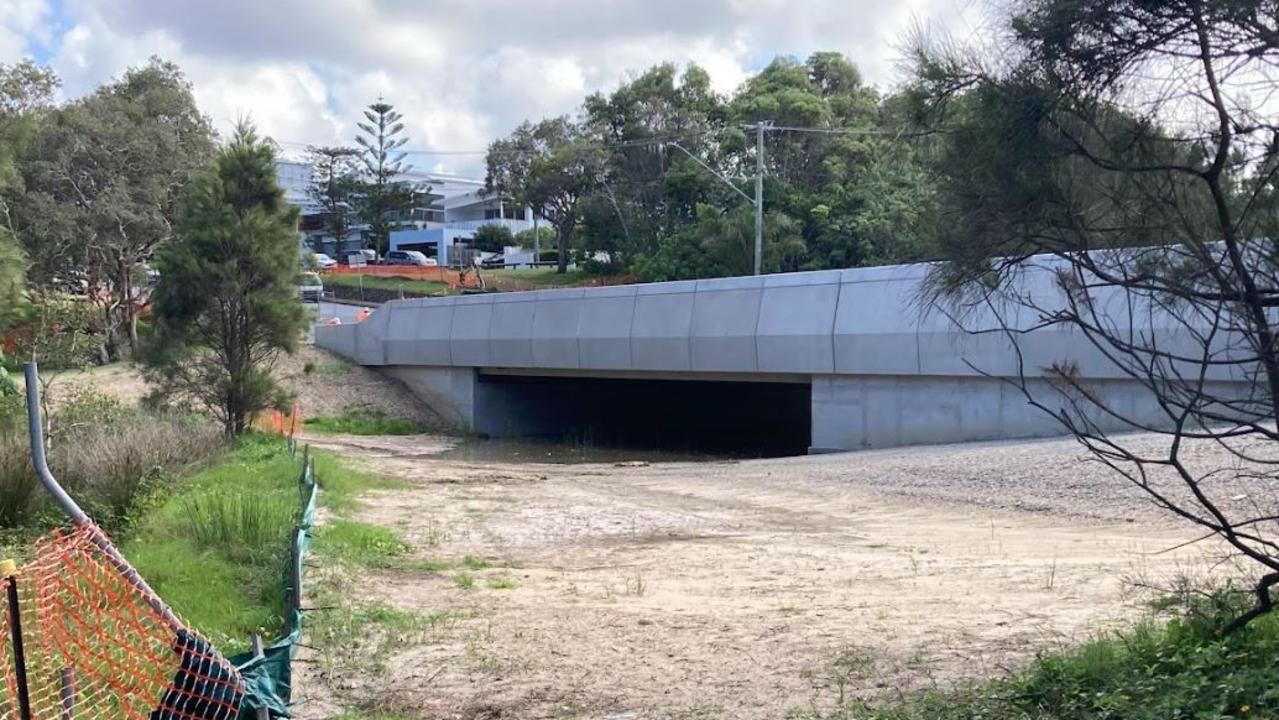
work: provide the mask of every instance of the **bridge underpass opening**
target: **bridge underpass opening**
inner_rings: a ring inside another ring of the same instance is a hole
[[[805,454],[809,448],[811,428],[811,384],[807,379],[797,382],[752,382],[734,381],[558,377],[480,372],[475,388],[475,429],[479,434],[495,437],[535,437],[605,447],[712,452],[748,457],[767,457]]]

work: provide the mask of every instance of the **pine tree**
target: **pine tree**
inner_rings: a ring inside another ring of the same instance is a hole
[[[359,188],[358,170],[360,165],[361,151],[347,147],[314,147],[310,149],[311,181],[308,188],[309,197],[322,209],[323,231],[335,240],[339,251],[351,229],[353,216],[352,207],[355,194]]]
[[[177,240],[161,250],[156,264],[160,275],[154,298],[156,337],[144,360],[166,395],[198,401],[210,409],[223,423],[228,437],[245,432],[252,414],[280,402],[281,396],[270,373],[280,351],[293,352],[305,323],[295,284],[298,267],[297,211],[286,200],[276,180],[273,149],[269,142],[259,138],[250,124],[239,124],[230,143],[216,155],[210,167],[188,187],[180,203]]]
[[[364,167],[368,179],[364,184],[360,206],[360,216],[368,226],[368,239],[380,256],[389,249],[389,234],[398,223],[392,216],[412,206],[417,192],[413,187],[396,181],[397,176],[410,172],[413,166],[403,162],[407,154],[400,150],[410,139],[403,135],[404,125],[401,114],[390,104],[380,100],[365,109],[364,115],[367,121],[357,124],[364,134],[356,137],[356,142],[360,145]]]

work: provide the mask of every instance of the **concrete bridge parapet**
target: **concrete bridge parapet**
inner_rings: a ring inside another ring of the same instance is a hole
[[[991,306],[976,306],[959,319],[920,300],[929,265],[883,267],[621,286],[404,300],[387,303],[361,324],[316,327],[316,343],[363,365],[384,368],[461,425],[489,434],[527,434],[557,427],[560,417],[509,397],[519,383],[485,384],[485,378],[505,375],[625,381],[683,381],[808,385],[808,444],[812,449],[847,450],[911,444],[1047,436],[1062,430],[1004,380],[1024,375],[1032,387],[1049,394],[1048,369],[1053,363],[1072,366],[1100,392],[1154,424],[1163,416],[1149,392],[1074,330],[1063,326],[1037,329],[1019,338],[1017,354]],[[1133,312],[1129,298],[1101,292],[1095,302],[1118,324],[1137,322],[1169,349],[1196,347],[1172,319],[1155,312]],[[1058,293],[1051,268],[1030,268],[1019,281],[1023,292],[1050,299]],[[1029,328],[1040,320],[1019,306],[998,310],[1009,323]],[[1235,370],[1212,370],[1214,383],[1241,390],[1248,380]]]

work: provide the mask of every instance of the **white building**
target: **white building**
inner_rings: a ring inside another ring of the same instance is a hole
[[[401,227],[390,234],[390,249],[420,250],[443,265],[458,262],[460,250],[472,240],[477,229],[485,225],[503,225],[515,233],[534,227],[531,209],[511,205],[498,197],[484,194],[484,181],[460,176],[415,170],[400,176],[395,180],[424,189],[418,205],[401,213],[396,220]],[[336,258],[344,255],[347,250],[362,247],[365,225],[356,224],[347,238],[339,239],[325,235],[321,210],[310,197],[311,167],[305,162],[277,160],[278,180],[288,200],[299,208],[303,216],[301,226],[307,242],[316,252],[324,252]]]

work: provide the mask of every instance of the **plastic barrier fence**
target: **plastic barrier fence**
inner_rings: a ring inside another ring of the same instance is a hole
[[[4,681],[0,715],[6,720],[78,720],[82,719],[175,720],[229,720],[238,716],[246,690],[237,669],[196,632],[184,626],[177,628],[156,609],[153,602],[126,574],[132,570],[122,566],[102,548],[106,537],[98,527],[84,523],[78,527],[56,530],[37,541],[34,559],[21,568],[7,567],[4,580],[6,600],[1,611],[4,631],[0,641],[0,674]]]

